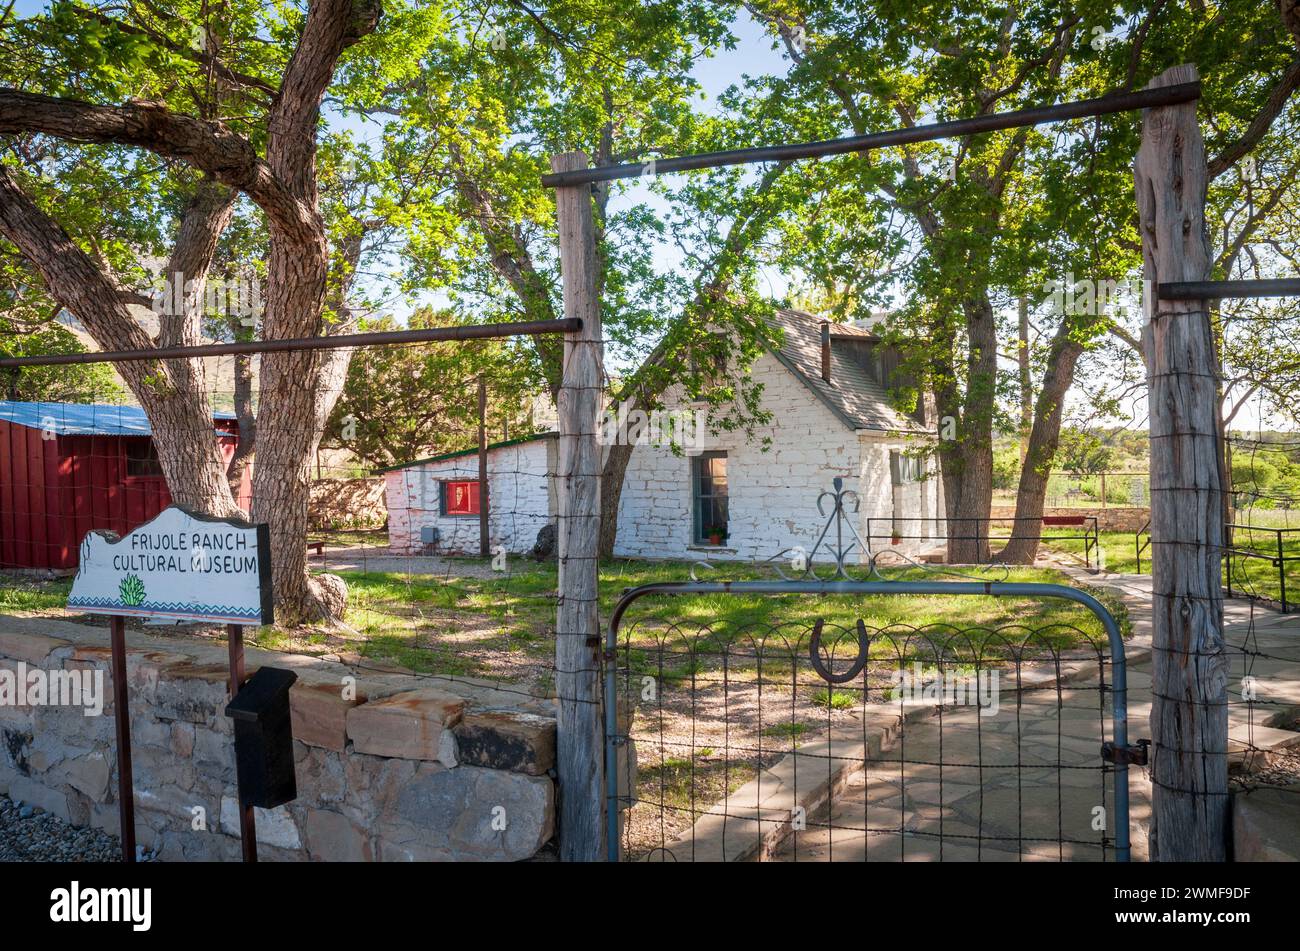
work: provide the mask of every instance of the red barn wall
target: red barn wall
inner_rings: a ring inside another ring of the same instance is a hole
[[[81,539],[91,530],[108,530],[121,535],[150,520],[170,504],[171,498],[164,478],[127,476],[123,439],[140,437],[100,436],[60,436],[45,441],[41,431],[0,420],[0,567],[71,569],[77,566]],[[223,458],[228,462],[237,447],[237,433],[218,436]],[[238,502],[246,512],[251,499],[251,466],[241,482]]]
[[[58,508],[58,456],[57,439],[42,439],[42,431],[0,420],[0,565],[25,567],[51,567],[52,552],[57,551],[62,528]]]

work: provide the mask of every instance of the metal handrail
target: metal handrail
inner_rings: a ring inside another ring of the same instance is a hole
[[[1267,553],[1259,550],[1239,547],[1235,542],[1223,546],[1221,550],[1226,560],[1224,589],[1228,598],[1239,596],[1233,589],[1233,556],[1265,560],[1278,569],[1279,598],[1280,610],[1283,614],[1288,613],[1291,605],[1287,598],[1286,565],[1290,562],[1300,562],[1300,555],[1287,554],[1283,536],[1292,533],[1300,533],[1300,527],[1272,527],[1245,525],[1237,523],[1226,523],[1224,527],[1228,532],[1245,531],[1272,534],[1275,539],[1275,550]],[[1135,534],[1136,573],[1142,573],[1141,554],[1152,546],[1149,519]],[[1259,595],[1249,594],[1246,598],[1259,598]],[[1141,540],[1144,533],[1147,537],[1145,543]]]
[[[1081,514],[1077,516],[1043,516],[1039,518],[1040,529],[1037,534],[1016,533],[1013,526],[1009,534],[979,533],[979,525],[990,526],[995,522],[1014,523],[1019,520],[1016,516],[986,517],[965,517],[873,516],[866,520],[865,541],[870,551],[871,539],[884,538],[938,543],[949,541],[973,541],[1006,542],[1030,539],[1050,541],[1082,540],[1085,544],[1085,567],[1090,570],[1100,570],[1100,556],[1095,565],[1092,556],[1094,550],[1100,553],[1099,516]],[[953,534],[948,531],[941,535],[937,533],[928,535],[904,534],[893,530],[895,524],[911,522],[948,526],[953,523],[977,522],[976,534]],[[1053,528],[1046,519],[1077,518],[1082,523],[1083,533],[1075,534],[1043,536],[1043,528]],[[872,525],[888,523],[890,530],[886,532],[875,532]]]
[[[1136,573],[1141,575],[1141,554],[1150,547],[1151,542],[1150,531],[1151,520],[1149,517],[1141,528],[1135,534],[1136,564]],[[1141,541],[1141,537],[1144,533],[1148,536],[1145,545]]]

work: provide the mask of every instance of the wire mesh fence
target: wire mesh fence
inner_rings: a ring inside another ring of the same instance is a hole
[[[650,860],[923,860],[1114,859],[1113,766],[1099,755],[1109,733],[1114,664],[1102,632],[1027,608],[1023,623],[921,623],[930,606],[902,599],[894,615],[858,627],[852,612],[833,613],[819,627],[806,604],[782,613],[716,609],[642,619],[621,631],[615,666],[622,749],[621,844],[625,857]],[[554,630],[558,583],[552,536],[557,443],[543,416],[500,415],[486,434],[486,493],[480,483],[476,411],[479,381],[469,378],[444,394],[468,422],[448,429],[444,440],[377,467],[347,453],[345,428],[366,418],[345,402],[327,448],[291,476],[313,486],[302,498],[308,571],[341,577],[348,591],[340,624],[268,627],[249,637],[252,646],[338,659],[359,669],[492,686],[528,702],[553,703],[555,694]],[[0,420],[0,611],[61,615],[81,539],[89,530],[124,534],[161,511],[172,499],[147,418],[126,405],[7,404]],[[1241,787],[1296,773],[1286,736],[1299,725],[1300,698],[1288,692],[1285,668],[1300,659],[1279,634],[1252,625],[1248,639],[1226,648],[1242,673],[1229,705],[1234,731],[1227,755]],[[1284,538],[1289,529],[1242,526],[1233,540],[1235,590],[1263,583],[1239,565],[1275,557],[1260,539]],[[602,611],[621,585],[686,577],[685,566],[622,562],[602,566]],[[227,468],[241,449],[240,419],[218,410],[206,435]],[[1086,560],[1095,560],[1096,521],[1047,526],[1044,533],[1078,538]],[[250,504],[254,472],[244,469],[231,489],[231,499]],[[219,639],[221,628],[180,624],[176,633]],[[860,651],[867,660],[853,675],[830,683],[823,674],[849,671]],[[479,526],[486,508],[487,556]]]
[[[294,552],[285,545],[272,546],[276,566],[299,559],[310,576],[341,579],[339,613],[332,623],[285,624],[248,633],[250,646],[340,659],[362,670],[398,671],[491,684],[530,698],[551,698],[554,690],[554,626],[557,595],[554,530],[558,502],[554,489],[557,443],[553,410],[514,401],[514,391],[485,382],[484,428],[486,485],[479,484],[479,377],[474,375],[438,389],[438,401],[416,429],[394,436],[391,407],[367,388],[343,392],[319,450],[285,478],[304,487],[294,497],[297,511],[256,506],[257,469],[268,463],[244,452],[258,438],[242,428],[231,390],[209,389],[204,398],[216,409],[199,445],[222,480],[207,504],[194,505],[194,486],[178,487],[167,478],[156,428],[141,408],[125,403],[0,401],[0,611],[36,611],[102,624],[103,620],[63,610],[83,541],[91,531],[125,537],[181,498],[200,510],[251,512],[255,520],[288,520],[305,527]],[[424,368],[424,353],[452,343],[356,351],[352,376],[361,381]],[[218,638],[226,636],[223,625],[159,625],[132,620],[131,626]]]
[[[1074,625],[975,627],[815,621],[734,628],[675,622],[657,616],[639,619],[621,630],[616,664],[621,728],[621,848],[626,859],[657,861],[926,861],[1050,859],[1113,860],[1111,770],[1100,753],[1110,734],[1112,665],[1105,635]]]

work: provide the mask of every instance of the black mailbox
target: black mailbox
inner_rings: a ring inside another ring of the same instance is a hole
[[[295,800],[296,791],[289,693],[298,676],[293,671],[263,666],[244,685],[226,708],[226,715],[233,719],[240,804],[245,807],[254,806],[268,809]]]

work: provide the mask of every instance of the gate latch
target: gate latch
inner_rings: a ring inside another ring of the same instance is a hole
[[[1149,739],[1139,739],[1136,746],[1117,747],[1114,742],[1107,741],[1102,744],[1101,755],[1104,761],[1111,763],[1144,766],[1148,765],[1150,741]]]

